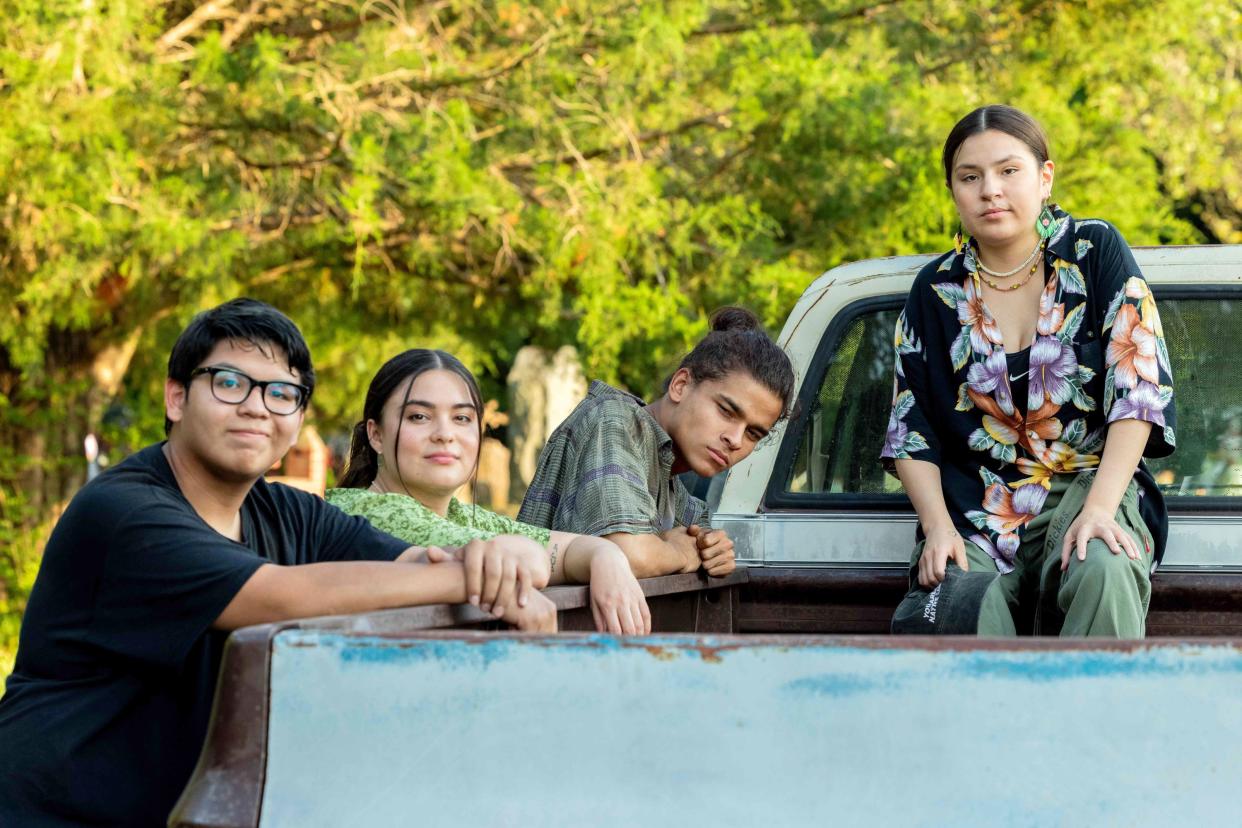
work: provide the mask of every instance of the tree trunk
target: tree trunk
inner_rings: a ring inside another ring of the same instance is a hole
[[[41,551],[49,531],[75,492],[85,482],[86,464],[83,447],[86,434],[99,431],[104,410],[120,391],[123,378],[142,332],[136,329],[124,342],[102,344],[89,332],[55,332],[49,339],[43,371],[21,376],[4,351],[0,349],[0,391],[9,402],[0,411],[0,445],[4,455],[0,462],[0,536],[5,560],[0,575],[0,606],[12,599],[22,602],[25,596],[14,594],[22,575]]]

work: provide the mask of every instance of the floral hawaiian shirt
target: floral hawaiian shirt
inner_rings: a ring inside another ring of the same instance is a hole
[[[897,324],[894,400],[882,455],[891,470],[893,459],[921,459],[939,466],[946,502],[958,531],[993,557],[1000,572],[1010,572],[1025,527],[1043,508],[1053,475],[1094,469],[1099,463],[1109,422],[1136,418],[1153,424],[1144,456],[1161,458],[1173,452],[1176,441],[1171,367],[1155,300],[1126,243],[1114,227],[1100,220],[1078,220],[1059,212],[1060,225],[1044,251],[1048,266],[1035,338],[1027,352],[1006,355],[999,326],[984,302],[973,245],[966,244],[927,265],[918,275]],[[1161,505],[1156,521],[1164,521],[1161,499],[1143,466],[1136,477]],[[1163,539],[1167,526],[1152,531]]]

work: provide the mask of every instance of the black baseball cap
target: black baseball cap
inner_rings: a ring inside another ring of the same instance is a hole
[[[996,570],[975,572],[965,571],[954,564],[947,566],[944,580],[934,588],[927,589],[917,584],[917,567],[912,567],[910,581],[914,585],[898,606],[891,621],[891,633],[899,635],[974,635],[978,633],[979,618],[983,600],[988,589],[1000,574]]]

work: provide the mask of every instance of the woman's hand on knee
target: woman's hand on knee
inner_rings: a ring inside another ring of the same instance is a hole
[[[1102,540],[1114,554],[1125,554],[1132,560],[1140,559],[1140,551],[1134,538],[1115,520],[1115,514],[1104,509],[1087,506],[1078,515],[1065,533],[1061,553],[1061,571],[1067,570],[1072,552],[1076,549],[1078,561],[1085,561],[1089,541],[1094,538]]]
[[[952,526],[930,530],[927,534],[922,553],[918,565],[918,579],[921,586],[929,589],[934,587],[944,580],[948,560],[953,560],[964,571],[970,571],[963,539]]]

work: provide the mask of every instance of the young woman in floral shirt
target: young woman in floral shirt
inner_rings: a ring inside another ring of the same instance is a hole
[[[920,529],[911,565],[919,586],[930,590],[944,580],[947,566],[1000,572],[983,599],[977,632],[1010,636],[1032,618],[1035,632],[1126,637],[1143,636],[1152,572],[1168,526],[1162,499],[1140,458],[1169,455],[1175,446],[1172,372],[1155,301],[1118,230],[1100,220],[1077,220],[1050,203],[1054,172],[1043,130],[1030,117],[1012,107],[993,105],[971,112],[952,129],[942,153],[945,175],[963,226],[954,249],[920,271],[897,325],[894,404],[882,455],[899,476],[918,513]]]

